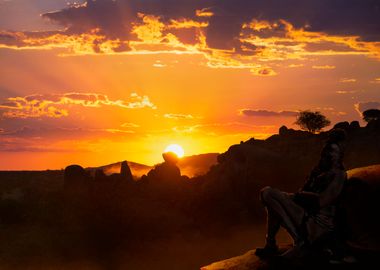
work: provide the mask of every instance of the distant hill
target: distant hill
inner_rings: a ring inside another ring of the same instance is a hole
[[[211,166],[217,164],[217,158],[219,154],[217,153],[209,153],[205,154],[202,154],[190,156],[188,156],[181,158],[177,165],[180,169],[182,175],[186,175],[190,177],[191,177],[204,174],[209,170]]]
[[[118,162],[116,162],[111,164],[105,165],[98,167],[90,167],[86,168],[86,170],[91,172],[91,174],[94,174],[96,170],[101,169],[106,175],[110,175],[114,173],[118,173],[120,172],[121,164],[122,161]],[[130,168],[133,176],[136,178],[140,178],[143,174],[146,174],[154,167],[146,165],[129,161],[127,161]]]
[[[201,175],[205,174],[209,170],[211,166],[217,164],[217,159],[218,153],[208,153],[204,154],[186,156],[180,159],[177,165],[181,169],[181,174],[190,177]],[[132,172],[133,176],[137,179],[143,175],[148,173],[148,172],[155,167],[134,162],[128,161],[128,164]],[[85,169],[93,173],[98,169],[103,169],[104,173],[108,175],[120,172],[121,161],[114,163],[98,167],[89,167]]]

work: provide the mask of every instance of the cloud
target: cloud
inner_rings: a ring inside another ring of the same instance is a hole
[[[141,96],[135,93],[131,94],[128,100],[110,100],[107,95],[94,93],[80,93],[70,92],[72,93],[56,94],[36,94],[23,97],[13,97],[7,98],[5,102],[0,103],[0,112],[3,118],[30,118],[47,117],[58,118],[68,116],[68,105],[76,105],[86,107],[91,107],[114,106],[127,109],[148,108],[156,109],[156,107],[150,100],[148,96]]]
[[[270,134],[272,134],[276,132],[277,127],[273,125],[254,125],[238,122],[227,122],[225,123],[216,123],[200,124],[188,126],[177,126],[173,127],[173,131],[180,133],[201,133],[204,135],[213,136],[228,135],[239,134],[237,135],[246,134],[251,134],[249,135],[255,134],[255,136],[260,134],[260,136],[265,137]]]
[[[335,69],[336,67],[332,65],[313,65],[312,68],[315,69]]]
[[[133,123],[128,122],[121,124],[121,127],[126,128],[136,128],[140,127],[140,125]]]
[[[354,107],[356,111],[357,111],[360,116],[362,116],[362,113],[367,110],[372,109],[380,109],[380,102],[376,101],[371,101],[367,102],[361,102],[354,104]]]
[[[251,68],[250,70],[253,75],[262,76],[274,76],[278,74],[271,68],[269,67],[259,67],[257,68]]]
[[[292,64],[288,65],[289,68],[293,68],[302,67],[305,65],[303,64]]]
[[[293,117],[297,115],[298,115],[298,111],[275,111],[261,110],[245,109],[241,109],[240,111],[239,109],[239,114],[246,116],[266,117]]]
[[[169,119],[173,119],[177,120],[182,119],[194,119],[195,117],[193,115],[189,114],[179,114],[167,113],[169,114],[164,114],[164,117]]]
[[[338,82],[345,83],[352,83],[358,81],[356,79],[352,78],[343,78]]]
[[[150,54],[154,53],[199,54],[205,57],[207,66],[211,68],[233,68],[250,70],[253,75],[275,75],[274,65],[270,61],[304,60],[309,57],[337,55],[362,55],[380,59],[380,34],[377,27],[380,23],[379,4],[374,1],[363,1],[358,4],[356,0],[346,0],[343,5],[340,0],[315,0],[309,1],[295,0],[291,3],[280,0],[269,1],[246,0],[183,0],[175,2],[168,0],[100,0],[96,1],[90,0],[82,4],[75,4],[61,10],[45,13],[43,17],[66,28],[61,31],[29,32],[18,32],[4,31],[0,32],[0,48],[25,49],[47,49],[60,48],[68,55],[95,54]],[[321,68],[328,68],[331,66],[314,66]],[[265,61],[266,65],[259,64]]]
[[[201,8],[203,9],[196,10],[196,16],[201,17],[211,17],[215,14],[211,11],[211,8]]]
[[[339,90],[335,92],[338,94],[352,94],[357,92],[353,90],[348,91],[346,90],[345,90]]]

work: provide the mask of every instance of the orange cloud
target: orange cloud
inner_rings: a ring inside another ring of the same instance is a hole
[[[200,118],[198,117],[194,117],[193,115],[189,114],[176,114],[171,113],[167,114],[164,114],[164,117],[169,119],[173,119],[177,120],[182,119],[191,119]]]
[[[297,28],[289,22],[281,19],[273,21],[253,19],[241,25],[240,33],[233,40],[229,48],[225,49],[218,49],[210,47],[209,24],[208,18],[212,16],[206,9],[196,11],[197,16],[193,18],[187,18],[183,17],[169,20],[157,15],[138,13],[136,20],[130,23],[130,33],[124,37],[120,36],[116,38],[105,35],[100,28],[94,28],[88,32],[79,34],[62,31],[40,32],[0,32],[0,48],[23,49],[49,49],[60,48],[67,55],[98,54],[173,54],[199,54],[205,57],[207,66],[211,68],[226,68],[250,70],[253,75],[264,76],[276,75],[274,62],[292,60],[306,60],[310,57],[341,55],[362,55],[380,59],[380,42],[362,41],[359,36],[340,36],[319,32],[308,31],[306,27]],[[334,67],[329,65],[322,66],[316,65],[312,68],[321,69],[331,69]],[[291,65],[288,67],[298,67],[301,65]]]
[[[337,67],[330,65],[319,65],[321,66],[317,65],[313,65],[312,68],[315,69],[334,69]]]
[[[196,10],[196,16],[199,17],[210,17],[214,15],[214,13],[209,9],[211,8],[202,8],[204,9],[200,9]]]
[[[269,67],[257,67],[259,68],[254,68],[250,69],[250,70],[253,75],[262,76],[273,76],[278,74],[271,68]]]
[[[7,98],[5,102],[0,103],[0,110],[3,111],[2,117],[9,118],[26,118],[49,117],[58,118],[68,116],[68,110],[64,108],[67,105],[79,105],[87,107],[115,106],[128,109],[144,108],[146,107],[155,109],[156,107],[147,96],[140,96],[135,93],[131,93],[129,100],[110,100],[107,95],[92,93],[67,93],[63,94],[38,94],[21,97],[13,97]]]
[[[193,20],[183,19],[179,20],[171,20],[169,25],[167,25],[167,28],[170,29],[176,29],[193,28],[203,28],[208,26],[208,22],[201,22]]]
[[[356,79],[352,78],[343,78],[338,82],[345,83],[352,83],[358,81]]]
[[[126,123],[121,124],[121,127],[128,128],[136,128],[140,127],[140,125],[133,123],[128,122]]]
[[[353,91],[339,90],[335,92],[338,94],[352,94],[356,92],[356,91],[351,90]]]

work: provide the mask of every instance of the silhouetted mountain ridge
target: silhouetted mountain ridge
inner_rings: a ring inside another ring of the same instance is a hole
[[[220,153],[207,153],[195,155],[187,156],[182,158],[178,161],[177,165],[181,171],[181,174],[191,177],[204,174],[208,171],[211,166],[217,163],[217,157]],[[128,165],[131,170],[133,175],[137,178],[139,178],[143,175],[148,173],[148,172],[155,167],[135,162],[127,161]],[[113,173],[119,173],[122,161],[98,167],[89,167],[85,169],[93,173],[99,169],[103,170],[106,175],[109,175]]]

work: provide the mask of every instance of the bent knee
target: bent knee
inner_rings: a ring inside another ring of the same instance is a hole
[[[263,203],[264,202],[268,201],[268,198],[272,196],[273,192],[273,188],[269,186],[267,186],[262,189],[261,188],[260,195],[260,199]]]

